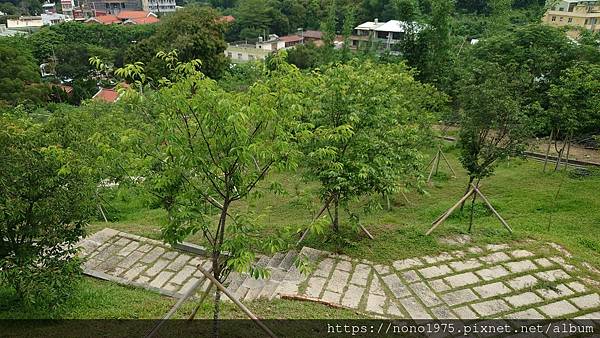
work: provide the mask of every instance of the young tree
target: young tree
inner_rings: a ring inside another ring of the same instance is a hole
[[[295,82],[299,72],[295,68],[284,71],[275,70],[274,82],[257,82],[244,91],[228,92],[219,87],[216,83],[195,70],[198,65],[181,63],[176,65],[171,71],[179,74],[177,81],[167,82],[165,87],[147,98],[151,101],[144,106],[151,111],[148,115],[157,116],[156,129],[149,133],[150,140],[147,148],[141,149],[147,160],[149,170],[144,175],[152,192],[161,199],[163,207],[168,211],[168,222],[163,229],[164,238],[169,242],[179,242],[189,235],[200,232],[209,248],[212,261],[212,276],[223,283],[231,271],[249,272],[256,277],[261,277],[266,273],[264,269],[254,266],[254,249],[261,247],[271,249],[277,248],[276,242],[256,235],[254,222],[249,214],[233,207],[240,201],[250,199],[260,187],[260,183],[273,168],[295,168],[297,152],[294,147],[294,133],[297,129],[295,119],[299,107],[296,93],[284,89],[287,84]],[[216,291],[214,305],[215,333],[217,332],[220,307],[220,292]]]
[[[76,152],[67,146],[60,132],[71,128],[62,124],[58,126],[50,122],[45,125],[34,123],[30,118],[16,114],[0,116],[0,191],[0,282],[9,285],[26,304],[55,307],[61,304],[69,295],[80,271],[80,261],[75,257],[77,240],[84,234],[84,227],[93,210],[93,196],[95,185],[89,173],[89,169]]]
[[[427,140],[430,119],[428,107],[436,93],[434,89],[416,82],[405,66],[397,64],[375,64],[368,61],[363,63],[353,62],[346,65],[337,65],[327,69],[316,78],[307,95],[313,99],[305,120],[310,122],[312,136],[305,140],[304,146],[308,176],[321,184],[321,197],[325,209],[332,208],[332,227],[335,232],[339,231],[340,222],[339,207],[345,208],[357,226],[357,215],[348,209],[349,202],[366,195],[375,194],[388,194],[398,191],[400,180],[417,175],[422,158],[419,148]]]
[[[459,203],[450,209],[435,222],[428,234],[446,219],[460,203],[464,207],[464,202],[469,196],[473,196],[471,208],[469,231],[472,229],[474,204],[477,196],[481,196],[484,201],[488,203],[478,189],[481,180],[492,175],[499,161],[506,158],[510,155],[520,155],[524,148],[524,144],[529,132],[527,109],[520,94],[528,80],[528,75],[515,69],[502,69],[498,64],[490,63],[477,63],[461,84],[462,91],[459,100],[461,110],[460,121],[461,128],[459,141],[460,159],[469,176],[469,180],[465,194]],[[503,224],[507,225],[502,218]]]

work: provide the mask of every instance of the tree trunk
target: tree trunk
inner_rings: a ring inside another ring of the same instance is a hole
[[[543,172],[547,172],[546,171],[548,160],[549,154],[554,135],[554,128],[552,128],[552,129],[548,143],[547,147],[544,161],[544,165]]]
[[[213,275],[216,280],[220,281],[221,270],[220,266],[219,259],[221,255],[221,247],[223,243],[224,239],[224,235],[226,222],[227,219],[228,207],[230,203],[226,198],[222,207],[217,234],[215,234],[215,238],[216,242],[213,251],[212,259]],[[219,327],[220,305],[220,290],[217,288],[215,292],[214,304],[213,321],[213,337],[219,337]]]
[[[334,232],[339,233],[339,195],[336,195],[334,199],[334,215],[332,225]]]
[[[438,149],[437,157],[435,165],[435,176],[437,176],[439,171],[439,166],[441,154],[441,149]]]
[[[468,183],[464,194],[463,195],[463,196],[467,194],[471,188],[471,184],[473,183],[474,179],[474,177],[470,176],[469,179],[469,183]],[[462,213],[464,209],[464,205],[465,203],[464,201],[461,205],[460,212]]]
[[[470,234],[472,231],[473,222],[474,214],[474,207],[477,195],[477,193],[474,193],[471,205],[470,215],[470,219],[468,231]]]
[[[567,142],[567,150],[565,158],[564,170],[566,171],[569,163],[570,150],[571,146],[572,138],[572,133],[570,133]]]

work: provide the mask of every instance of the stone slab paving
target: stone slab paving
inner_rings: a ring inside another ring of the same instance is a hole
[[[272,299],[286,295],[317,299],[355,310],[368,316],[384,318],[441,319],[455,318],[466,319],[538,319],[551,318],[600,319],[599,275],[587,268],[581,271],[569,261],[573,258],[561,247],[552,243],[542,249],[527,249],[527,243],[520,243],[518,247],[511,247],[505,244],[468,247],[434,256],[414,257],[398,260],[389,265],[378,264],[362,259],[355,259],[305,247],[299,252],[278,253],[272,257],[260,256],[255,263],[272,270],[268,280],[257,280],[245,274],[232,273],[224,284],[241,301],[250,301],[260,298]],[[202,276],[196,267],[201,264],[207,270],[211,264],[206,258],[176,250],[161,242],[109,229],[105,229],[79,242],[85,260],[84,270],[86,274],[120,283],[142,287],[175,297],[180,297]],[[309,275],[302,275],[293,264],[298,255],[312,262],[314,268]],[[199,293],[209,286],[207,281]]]

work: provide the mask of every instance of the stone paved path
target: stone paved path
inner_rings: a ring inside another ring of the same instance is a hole
[[[271,256],[260,256],[256,264],[271,268],[271,277],[266,280],[257,280],[245,274],[232,274],[225,283],[229,290],[240,300],[249,301],[260,298],[272,299],[286,294],[314,298],[354,309],[372,317],[428,319],[458,318],[463,319],[496,318],[522,319],[565,318],[600,319],[599,271],[590,266],[585,269],[590,277],[586,277],[570,261],[570,254],[555,244],[534,251],[503,245],[474,246],[434,256],[417,257],[395,261],[392,265],[383,265],[304,247],[299,253],[292,251]],[[180,297],[201,276],[194,266],[201,264],[208,269],[211,265],[206,259],[172,249],[161,242],[109,229],[105,229],[85,239],[80,244],[86,261],[85,272],[92,276],[146,288],[174,297]],[[313,262],[315,268],[308,276],[300,274],[292,264],[299,254]]]

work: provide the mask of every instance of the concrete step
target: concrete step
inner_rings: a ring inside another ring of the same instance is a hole
[[[271,268],[278,267],[282,261],[286,256],[286,254],[285,253],[281,253],[279,252],[272,256],[267,266]]]
[[[287,270],[292,267],[295,261],[298,254],[295,250],[290,250],[281,261],[278,267],[283,270]]]

